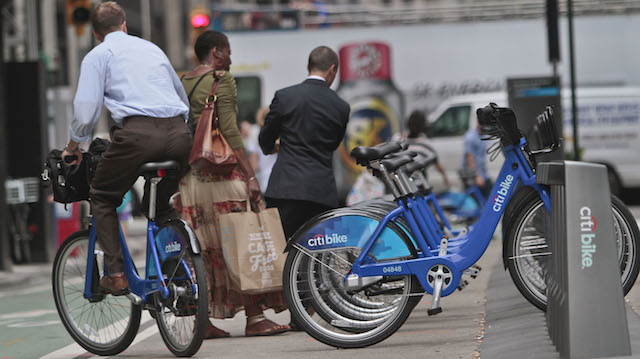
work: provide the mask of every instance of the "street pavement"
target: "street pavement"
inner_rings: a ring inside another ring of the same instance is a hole
[[[269,337],[244,337],[245,315],[242,311],[233,319],[213,321],[215,325],[232,333],[232,338],[206,340],[195,357],[203,358],[366,358],[398,358],[405,357],[438,358],[518,358],[514,349],[504,345],[504,340],[494,335],[496,328],[505,328],[505,322],[500,322],[502,306],[510,305],[524,311],[520,317],[511,317],[512,323],[525,322],[530,323],[513,330],[515,335],[530,341],[535,337],[543,341],[546,334],[542,313],[522,300],[501,264],[501,238],[495,238],[478,264],[484,269],[476,280],[469,279],[469,285],[462,291],[458,291],[442,300],[443,313],[429,318],[426,311],[430,304],[430,296],[425,296],[402,327],[387,340],[367,348],[348,350],[339,350],[320,343],[303,332],[291,332]],[[51,265],[16,266],[15,273],[0,272],[0,358],[87,358],[93,356],[73,342],[59,320],[53,299],[50,282]],[[154,320],[144,311],[141,327],[133,344],[117,357],[132,358],[173,358],[162,341]],[[136,221],[130,228],[129,248],[136,254],[144,253],[144,222]],[[629,306],[637,312],[640,308],[640,287],[636,286],[626,298]],[[277,315],[267,310],[266,316],[279,323],[289,323],[288,311]],[[547,346],[532,347],[544,354],[538,358],[557,357],[547,340]],[[490,334],[486,343],[485,332]],[[492,303],[486,304],[487,297]]]

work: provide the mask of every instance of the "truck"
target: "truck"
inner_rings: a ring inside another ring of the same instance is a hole
[[[640,141],[640,87],[593,87],[576,89],[578,126],[578,141],[582,160],[602,164],[607,166],[612,193],[619,195],[624,189],[640,187]],[[429,116],[430,128],[427,134],[450,178],[457,179],[457,172],[462,166],[464,148],[462,143],[467,130],[477,128],[476,110],[493,102],[500,106],[508,106],[507,92],[488,92],[465,95],[453,96],[443,101]],[[556,122],[561,116],[563,124],[563,140],[562,149],[567,153],[573,149],[571,98],[570,89],[563,89],[561,93],[562,105],[562,116],[556,115]],[[495,179],[504,160],[501,154],[495,160],[487,164],[490,177]],[[435,175],[430,177],[436,189],[442,185],[440,176]],[[533,117],[538,114],[525,114]]]

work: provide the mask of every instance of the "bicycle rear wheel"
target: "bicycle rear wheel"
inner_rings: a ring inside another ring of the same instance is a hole
[[[173,220],[163,226],[156,236],[156,243],[162,243],[166,248],[158,248],[159,251],[164,251],[167,256],[161,264],[163,275],[170,294],[168,298],[164,299],[157,292],[155,297],[156,307],[156,320],[163,340],[173,354],[180,357],[188,357],[194,355],[199,349],[204,338],[208,321],[208,293],[205,269],[203,259],[199,253],[194,253],[191,248],[187,225],[179,220]],[[168,252],[167,248],[174,250]]]
[[[97,287],[101,269],[104,268],[104,255],[97,242],[95,249],[95,258],[93,266],[94,294],[91,299],[85,299],[83,295],[87,270],[87,262],[89,239],[89,231],[85,230],[74,233],[66,239],[58,251],[54,263],[52,275],[53,294],[57,310],[62,322],[69,333],[76,342],[88,351],[97,355],[106,356],[118,354],[127,348],[135,337],[139,328],[141,315],[141,307],[132,304],[130,300],[123,296],[104,295]]]

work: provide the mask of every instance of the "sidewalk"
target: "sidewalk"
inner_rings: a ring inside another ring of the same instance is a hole
[[[502,266],[502,262],[497,262],[494,268],[487,288],[485,333],[480,358],[486,358],[499,359],[504,358],[543,359],[560,357],[548,334],[546,323],[545,314],[532,305],[519,293],[507,271]],[[624,358],[640,358],[640,317],[632,309],[638,302],[637,287],[634,287],[627,297],[627,315],[632,351],[632,355]]]
[[[53,263],[48,263],[14,264],[11,271],[0,271],[0,292],[7,291],[14,288],[40,285],[51,282],[51,274]],[[143,254],[146,249],[146,219],[134,219],[128,226],[128,231],[127,244],[132,257],[137,257]]]

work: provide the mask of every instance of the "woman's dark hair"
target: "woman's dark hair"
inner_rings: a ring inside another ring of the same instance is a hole
[[[416,110],[411,113],[407,122],[408,132],[409,130],[408,137],[413,138],[418,137],[422,133],[426,133],[428,126],[426,116],[424,111]]]
[[[195,54],[200,61],[204,61],[207,57],[210,52],[212,48],[217,48],[221,49],[229,46],[228,38],[225,34],[212,30],[208,30],[197,37],[194,47]]]

